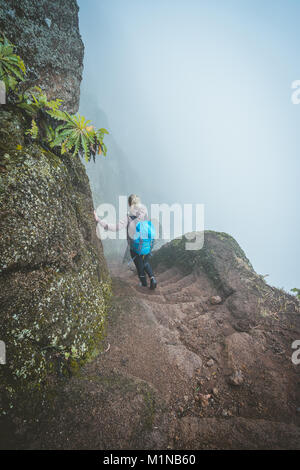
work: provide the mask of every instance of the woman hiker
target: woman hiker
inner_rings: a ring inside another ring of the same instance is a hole
[[[129,210],[127,216],[118,223],[116,224],[110,224],[98,217],[94,210],[95,219],[105,230],[114,231],[119,231],[125,227],[127,230],[127,239],[130,250],[131,257],[135,264],[140,281],[141,286],[147,287],[147,279],[146,272],[150,279],[150,289],[155,289],[157,285],[149,260],[153,246],[155,235],[155,229],[151,221],[147,220],[148,216],[146,207],[141,204],[140,198],[137,195],[131,194],[128,199]]]

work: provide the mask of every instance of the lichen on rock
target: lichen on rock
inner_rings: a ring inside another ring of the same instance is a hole
[[[98,346],[104,332],[106,312],[110,294],[110,281],[100,240],[96,237],[92,198],[87,175],[80,159],[65,155],[63,159],[34,143],[24,144],[24,123],[21,115],[8,108],[1,109],[0,156],[6,158],[2,167],[0,196],[1,204],[0,224],[1,230],[0,266],[1,284],[0,300],[1,304],[0,337],[6,344],[7,364],[0,369],[1,383],[2,411],[7,412],[8,406],[15,406],[16,400],[21,406],[20,395],[28,391],[41,391],[49,381],[49,377],[66,373],[86,361]]]
[[[61,98],[64,102],[64,108],[72,113],[78,111],[83,65],[83,56],[84,48],[79,31],[78,20],[78,6],[76,0],[57,0],[53,1],[41,0],[0,0],[0,30],[17,48],[17,52],[25,61],[32,84],[40,86],[46,93],[49,99]]]

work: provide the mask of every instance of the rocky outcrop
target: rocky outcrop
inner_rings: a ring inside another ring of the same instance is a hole
[[[266,284],[254,270],[236,241],[225,233],[205,232],[203,249],[190,252],[185,251],[185,240],[175,240],[159,250],[153,257],[158,285],[154,291],[138,286],[136,274],[119,265],[111,265],[114,295],[110,311],[107,339],[110,345],[106,352],[84,367],[79,377],[74,377],[67,384],[51,410],[45,410],[38,423],[27,423],[20,427],[20,440],[26,448],[26,438],[31,448],[60,449],[276,449],[300,449],[299,380],[299,367],[292,362],[292,342],[300,337],[299,302],[293,297]],[[233,308],[231,301],[233,295],[237,299]],[[243,298],[247,299],[249,306],[244,307]]]
[[[108,299],[110,295],[110,282],[101,242],[96,236],[92,197],[85,169],[80,159],[66,154],[61,158],[40,145],[24,137],[28,125],[21,113],[10,104],[0,107],[0,133],[1,183],[0,196],[1,202],[0,225],[1,233],[0,266],[1,285],[0,294],[1,311],[0,322],[0,340],[6,343],[6,365],[0,366],[1,413],[6,414],[17,406],[24,411],[25,405],[31,407],[36,395],[47,391],[54,378],[74,371],[84,362],[88,360],[98,347],[103,336]],[[75,1],[0,1],[0,28],[16,45],[19,53],[24,59],[32,77],[47,93],[49,98],[62,98],[70,111],[76,111],[78,107],[83,48],[78,28],[78,8]]]
[[[257,320],[284,312],[293,315],[299,313],[299,303],[295,297],[281,290],[268,285],[263,276],[257,274],[243,251],[234,238],[225,233],[209,231],[205,231],[203,248],[199,250],[185,250],[186,237],[172,241],[164,245],[153,257],[154,266],[163,265],[167,268],[176,267],[185,275],[192,273],[205,276],[216,293],[223,301],[230,310],[234,323],[246,329],[255,324]],[[189,234],[189,239],[193,237]],[[214,303],[213,298],[210,303]]]
[[[63,100],[65,109],[71,112],[77,112],[79,104],[80,86],[82,75],[84,46],[79,32],[78,21],[78,8],[76,0],[57,0],[53,1],[43,0],[0,0],[0,30],[11,42],[17,46],[17,53],[22,57],[26,64],[29,77],[32,81],[32,85],[38,85],[46,92],[48,99],[59,98]]]
[[[0,300],[1,304],[0,337],[6,344],[7,364],[1,367],[1,395],[3,399],[5,388],[11,400],[17,390],[33,387],[38,390],[50,373],[62,373],[79,361],[87,359],[97,345],[103,333],[106,308],[106,299],[109,292],[109,280],[101,244],[95,233],[95,223],[93,219],[93,206],[88,179],[80,159],[66,156],[63,160],[35,145],[24,146],[24,130],[21,117],[13,112],[0,109],[1,128],[0,139],[6,146],[6,170],[1,175],[1,209],[0,220],[1,232],[0,265],[1,283]],[[18,144],[22,150],[15,150]]]
[[[100,241],[96,237],[92,212],[93,206],[87,176],[80,160],[67,155],[60,157],[24,139],[25,124],[22,116],[11,107],[0,108],[0,155],[5,162],[1,167],[0,212],[1,245],[0,338],[6,344],[7,364],[0,366],[0,382],[1,414],[13,415],[17,433],[13,434],[10,445],[15,448],[124,448],[132,449],[299,448],[299,366],[292,363],[292,343],[300,337],[299,303],[296,298],[270,286],[255,271],[237,242],[225,233],[205,232],[203,249],[194,251],[185,250],[185,239],[172,240],[153,255],[153,264],[159,282],[154,292],[137,286],[137,276],[119,265],[113,268],[115,296],[109,314],[110,319],[107,354],[99,355],[89,362],[102,339],[110,287],[110,281]],[[32,75],[49,93],[49,97],[65,99],[69,109],[77,110],[81,64],[76,2],[70,1],[38,2],[6,2],[0,13],[0,19],[8,37],[17,43],[18,51],[29,63]],[[63,41],[66,24],[71,24],[63,47],[51,57],[53,46]],[[58,379],[62,375],[58,394],[50,395],[48,386]],[[42,409],[33,410],[36,396],[46,397]],[[5,425],[0,440],[2,446],[9,434]],[[78,70],[72,91],[70,87],[75,66]],[[75,369],[79,373],[64,381],[64,377]],[[77,38],[75,50],[69,38]],[[54,41],[50,28],[57,28]]]
[[[203,366],[196,379],[198,392],[194,395],[200,406],[200,412],[189,413],[176,426],[176,432],[182,435],[181,448],[209,447],[218,448],[270,448],[289,447],[295,445],[295,436],[299,434],[299,367],[292,363],[292,343],[300,337],[300,304],[296,297],[268,285],[262,276],[258,275],[237,242],[229,234],[206,231],[204,235],[204,245],[201,250],[185,251],[185,238],[175,240],[163,246],[153,257],[153,263],[158,273],[165,273],[171,287],[169,293],[173,303],[181,304],[176,324],[179,320],[180,341],[203,360]],[[260,437],[254,446],[253,438],[255,434]],[[227,436],[222,444],[220,433]],[[203,397],[208,397],[207,404],[203,405]],[[220,298],[217,303],[213,301],[216,297]],[[232,437],[225,442],[231,433]]]

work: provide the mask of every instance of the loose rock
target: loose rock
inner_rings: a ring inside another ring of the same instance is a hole
[[[242,372],[239,370],[237,370],[230,376],[228,381],[229,381],[230,384],[236,386],[240,386],[243,384],[244,380]]]
[[[221,303],[222,302],[222,298],[219,296],[213,296],[211,297],[210,297],[209,301],[212,305],[216,305]]]

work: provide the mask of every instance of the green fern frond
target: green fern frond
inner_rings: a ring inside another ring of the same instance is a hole
[[[87,141],[84,136],[85,135],[81,134],[81,143],[82,149],[84,156],[86,162],[88,162],[90,158],[90,154],[89,147]]]
[[[73,142],[73,148],[72,146],[73,150],[72,155],[73,157],[77,155],[78,155],[79,151],[80,151],[80,147],[81,139],[80,135],[77,135],[77,136]]]
[[[57,109],[50,108],[45,110],[47,114],[56,120],[61,121],[65,121],[66,119],[66,114],[65,112],[58,109]]]
[[[5,37],[0,37],[0,80],[4,81],[7,90],[14,89],[16,84],[16,79],[23,81],[25,77],[26,72],[26,68],[24,62],[19,56],[14,53],[15,46]]]
[[[63,101],[59,99],[49,100],[41,88],[36,86],[26,90],[23,94],[16,92],[19,83],[24,80],[26,73],[26,68],[24,63],[20,57],[14,53],[15,46],[4,37],[0,38],[0,80],[4,81],[6,88],[12,91],[10,95],[17,107],[31,119],[31,127],[25,133],[35,140],[38,139],[46,141],[51,148],[60,148],[62,154],[68,151],[72,152],[73,156],[80,154],[84,156],[85,160],[89,161],[92,155],[94,161],[96,153],[106,155],[106,147],[103,142],[104,136],[109,132],[103,128],[96,130],[89,120],[79,114],[71,114],[61,109]],[[52,127],[50,118],[56,120],[58,125]]]
[[[39,130],[36,121],[33,119],[32,118],[31,128],[26,131],[25,134],[27,135],[31,135],[32,139],[36,140],[38,136],[39,132]]]

